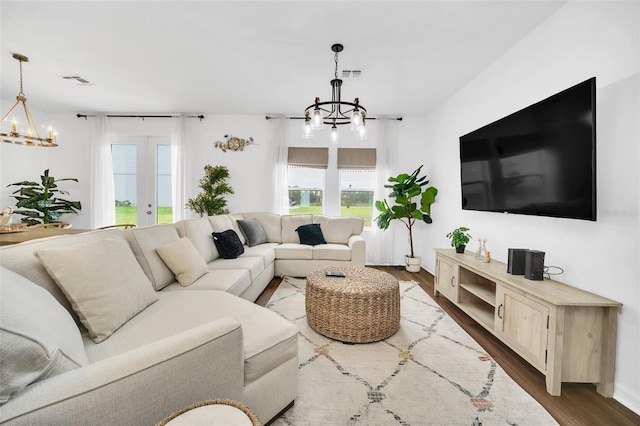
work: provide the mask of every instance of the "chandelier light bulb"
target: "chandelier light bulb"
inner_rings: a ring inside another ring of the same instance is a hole
[[[339,137],[336,125],[334,124],[331,129],[331,141],[332,145],[337,145]]]
[[[303,129],[303,133],[302,137],[306,139],[313,138],[313,133],[311,124],[311,120],[308,118],[304,120]]]
[[[312,123],[311,124],[311,128],[314,130],[320,130],[324,128],[323,121],[322,111],[318,108],[316,108],[313,113]]]
[[[363,125],[363,118],[361,113],[359,109],[357,108],[353,110],[351,117],[351,130],[354,131],[359,131]]]

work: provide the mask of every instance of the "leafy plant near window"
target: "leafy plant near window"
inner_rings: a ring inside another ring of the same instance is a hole
[[[229,176],[229,171],[227,167],[206,165],[204,168],[205,174],[200,180],[198,185],[203,191],[194,198],[188,199],[186,207],[202,216],[206,215],[209,216],[230,213],[226,207],[227,203],[224,195],[229,194],[234,194],[232,187],[225,181]]]
[[[55,177],[49,175],[49,168],[40,177],[40,183],[32,181],[23,181],[10,184],[6,187],[13,186],[21,187],[12,193],[12,197],[17,199],[15,213],[25,216],[20,221],[30,226],[42,223],[46,224],[59,221],[62,214],[72,213],[77,214],[81,209],[81,201],[72,201],[59,197],[59,195],[69,195],[69,192],[63,190],[58,188],[57,182],[66,181],[71,181],[78,182],[77,178],[67,178],[55,179]]]
[[[401,221],[405,225],[409,233],[410,247],[410,257],[415,257],[414,250],[412,230],[416,221],[421,221],[428,224],[433,222],[430,213],[430,207],[435,201],[436,196],[438,192],[437,188],[431,186],[424,188],[429,182],[426,176],[419,176],[423,165],[410,174],[403,173],[395,177],[388,178],[389,184],[383,186],[391,190],[389,197],[395,199],[395,204],[392,206],[385,200],[375,202],[376,209],[381,212],[376,219],[378,227],[384,230],[388,229],[392,220],[396,219]],[[420,203],[419,207],[414,199],[418,199]]]

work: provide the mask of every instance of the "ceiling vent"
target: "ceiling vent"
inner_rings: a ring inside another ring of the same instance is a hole
[[[66,80],[70,80],[74,81],[77,85],[85,85],[83,86],[93,85],[89,81],[79,76],[62,76],[62,78]]]
[[[361,79],[362,75],[362,71],[360,70],[342,70],[342,78],[345,79],[357,80]]]

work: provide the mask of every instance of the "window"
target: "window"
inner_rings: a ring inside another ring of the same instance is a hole
[[[376,183],[376,151],[372,148],[337,148],[337,159],[329,165],[329,148],[309,148],[289,147],[288,152],[288,182],[289,214],[322,213],[330,215],[353,216],[358,216],[364,219],[365,226],[371,226],[374,206],[374,191]]]
[[[328,161],[328,148],[299,148],[291,147],[288,151],[288,180],[289,214],[322,213],[324,204],[325,172]]]
[[[370,226],[371,224],[374,202],[374,193],[376,178],[376,170],[339,170],[340,178],[340,216],[356,216],[363,217],[365,226]]]
[[[339,174],[340,186],[340,216],[358,216],[363,218],[365,226],[371,226],[374,203],[374,193],[376,181],[376,149],[338,148],[338,158],[337,163]]]

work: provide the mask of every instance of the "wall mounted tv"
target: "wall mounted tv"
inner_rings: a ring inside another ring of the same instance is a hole
[[[595,81],[594,77],[479,129],[460,137],[462,208],[468,210],[499,212],[590,220],[596,221],[596,142]]]

